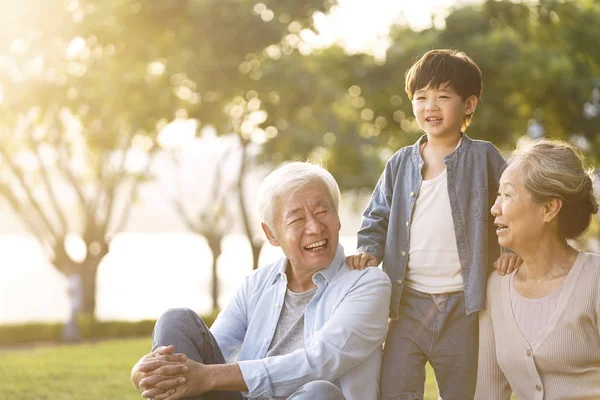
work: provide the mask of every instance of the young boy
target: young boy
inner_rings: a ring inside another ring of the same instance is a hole
[[[465,53],[449,50],[431,50],[415,63],[406,74],[405,89],[411,101],[416,120],[425,133],[414,145],[402,148],[389,160],[364,213],[362,225],[358,233],[358,248],[356,254],[346,259],[351,269],[378,265],[381,261],[394,286],[390,308],[390,324],[385,344],[381,375],[381,399],[423,400],[426,361],[434,368],[440,396],[445,400],[473,399],[476,381],[478,349],[478,313],[484,306],[488,266],[494,265],[501,275],[513,270],[521,260],[509,252],[496,260],[500,253],[493,221],[488,214],[496,196],[499,179],[506,162],[492,143],[470,139],[464,133],[476,109],[482,88],[481,70]]]

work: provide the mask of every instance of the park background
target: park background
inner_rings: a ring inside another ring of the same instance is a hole
[[[134,398],[138,396],[128,380],[129,367],[148,350],[152,322],[166,308],[185,305],[207,316],[223,305],[250,271],[279,257],[279,250],[265,244],[255,209],[255,194],[262,177],[285,160],[311,160],[323,163],[339,181],[343,195],[341,239],[348,253],[354,249],[360,216],[386,160],[400,147],[413,143],[421,134],[404,91],[404,74],[414,59],[433,48],[455,48],[466,52],[478,63],[484,75],[484,93],[467,135],[492,142],[506,155],[519,141],[548,137],[569,140],[582,150],[591,169],[600,155],[600,2],[593,0],[563,1],[551,0],[510,1],[299,0],[72,0],[0,0],[0,377],[0,399],[67,399]],[[71,318],[68,275],[80,281],[81,306],[77,318],[80,344],[65,344],[64,324]],[[577,245],[598,253],[598,220]],[[429,374],[427,398],[437,398],[435,383]]]

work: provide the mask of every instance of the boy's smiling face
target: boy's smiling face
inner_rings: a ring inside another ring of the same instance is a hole
[[[477,96],[471,96],[464,101],[457,92],[446,81],[436,88],[432,88],[428,86],[415,91],[412,101],[413,112],[417,120],[419,126],[427,133],[428,137],[442,138],[459,137],[462,131],[463,124],[466,116],[473,113],[477,105]]]

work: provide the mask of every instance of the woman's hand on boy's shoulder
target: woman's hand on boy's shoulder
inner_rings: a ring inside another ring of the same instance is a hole
[[[357,269],[362,270],[367,267],[371,266],[376,267],[379,263],[375,256],[371,255],[370,253],[364,252],[360,252],[346,257],[346,263],[350,269]]]
[[[493,264],[493,266],[496,270],[499,275],[504,275],[512,273],[515,270],[519,268],[523,261],[521,257],[514,253],[505,253],[498,258]]]

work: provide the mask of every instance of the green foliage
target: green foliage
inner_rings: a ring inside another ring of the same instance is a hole
[[[412,115],[411,104],[404,91],[404,75],[415,60],[432,48],[452,48],[464,51],[476,61],[482,70],[484,81],[483,96],[467,133],[472,137],[491,141],[504,151],[514,148],[516,141],[526,134],[534,121],[542,127],[546,136],[568,140],[584,136],[588,142],[587,154],[593,159],[600,159],[600,46],[600,5],[593,1],[556,1],[520,2],[487,0],[482,4],[464,6],[455,9],[446,17],[444,29],[432,28],[416,32],[405,26],[394,26],[391,36],[393,41],[384,64],[366,56],[348,56],[335,47],[307,57],[282,62],[295,64],[303,73],[295,76],[296,89],[286,91],[287,101],[293,101],[298,110],[309,109],[281,128],[279,134],[266,144],[266,157],[284,159],[320,156],[335,176],[343,189],[373,188],[386,159],[399,148],[413,143],[422,133]],[[331,131],[335,136],[335,143],[326,143],[324,133]],[[276,84],[280,80],[292,78],[279,74],[269,75]],[[270,123],[277,124],[277,110],[269,111]],[[584,114],[585,106],[598,113]]]
[[[100,400],[108,399],[131,400],[139,399],[140,395],[130,381],[130,370],[139,358],[150,351],[151,345],[150,338],[140,339],[118,340],[67,346],[49,347],[4,351],[0,349],[0,391],[3,400],[37,399],[42,400]],[[425,393],[425,400],[433,400],[438,398],[433,372],[428,365],[427,370],[428,376]]]
[[[117,338],[150,336],[154,327],[156,320],[145,320],[133,322],[123,321],[99,321],[85,315],[78,318],[78,324],[82,340],[91,340]],[[26,324],[0,325],[0,346],[9,346],[22,344],[43,342],[60,343],[63,326],[63,323],[28,323]],[[215,320],[217,313],[202,317],[209,327]]]
[[[149,337],[144,339],[136,339],[100,342],[66,346],[46,347],[4,351],[0,350],[0,374],[4,377],[0,381],[0,392],[3,400],[44,399],[62,400],[139,399],[140,395],[129,379],[131,368],[141,356],[148,353],[152,347]]]

